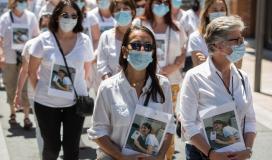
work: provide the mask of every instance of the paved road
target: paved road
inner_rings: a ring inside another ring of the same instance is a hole
[[[28,131],[23,130],[23,113],[17,113],[17,119],[20,123],[17,127],[11,128],[8,123],[9,115],[9,110],[8,106],[5,102],[6,98],[5,92],[0,91],[0,160],[39,160],[39,155],[38,148],[35,136],[35,129]],[[264,61],[264,67],[263,82],[264,84],[262,88],[263,93],[254,93],[254,98],[255,102],[254,105],[256,112],[258,123],[257,128],[258,132],[256,142],[254,148],[253,160],[270,160],[272,156],[272,105],[272,97],[268,95],[272,90],[272,76],[270,71],[272,67],[272,62],[268,61]],[[85,121],[83,137],[84,141],[89,147],[85,149],[80,151],[80,159],[84,159],[91,160],[95,159],[95,148],[96,146],[93,142],[89,141],[86,135],[86,129],[90,126],[91,122],[90,118],[87,118]],[[254,56],[246,54],[243,69],[248,72],[251,82],[253,82],[254,60]],[[180,160],[184,159],[184,143],[181,142],[180,139],[176,139],[176,150],[175,159]],[[33,122],[33,117],[31,114],[31,118]],[[62,159],[60,155],[60,159]]]

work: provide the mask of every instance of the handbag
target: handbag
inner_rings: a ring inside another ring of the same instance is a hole
[[[85,117],[83,116],[88,116],[93,114],[94,104],[94,100],[89,95],[87,96],[80,96],[78,95],[74,86],[73,79],[71,77],[71,73],[70,73],[66,59],[62,49],[57,38],[55,34],[53,32],[54,38],[55,38],[59,49],[62,55],[65,65],[68,75],[69,78],[72,84],[76,98],[75,100],[76,102],[75,107],[76,105],[76,114],[78,114],[80,116]]]

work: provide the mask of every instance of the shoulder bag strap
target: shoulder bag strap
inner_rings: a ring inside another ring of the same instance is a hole
[[[74,92],[76,96],[77,100],[78,99],[78,95],[74,86],[73,80],[72,80],[70,71],[69,70],[67,62],[64,54],[59,42],[55,34],[55,33],[52,32],[52,34],[53,34],[59,49],[62,55],[65,65],[70,81],[71,80],[73,88],[74,88]]]
[[[9,11],[9,15],[12,23],[14,23],[14,19],[11,11]]]
[[[149,89],[146,94],[146,98],[144,102],[144,106],[147,106],[151,95],[151,90]]]
[[[240,74],[243,87],[246,93],[245,81],[243,76],[242,75],[241,71],[238,69],[237,70],[239,74]],[[246,115],[243,120],[243,137],[245,133],[245,125]]]

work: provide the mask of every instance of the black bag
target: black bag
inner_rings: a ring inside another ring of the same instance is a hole
[[[78,95],[74,86],[73,80],[72,80],[71,76],[66,59],[62,49],[57,38],[53,32],[53,34],[55,38],[60,51],[63,57],[63,58],[68,75],[70,80],[71,80],[73,88],[75,93],[76,99],[76,113],[80,116],[85,117],[83,116],[88,116],[93,114],[94,104],[94,99],[88,96],[78,96]]]

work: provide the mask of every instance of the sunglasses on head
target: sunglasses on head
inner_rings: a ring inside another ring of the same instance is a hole
[[[143,50],[149,52],[153,50],[154,46],[154,45],[148,42],[143,43],[141,42],[132,42],[128,44],[131,46],[132,50],[134,50],[141,51],[141,47],[142,47],[145,49]]]
[[[66,19],[70,18],[75,19],[79,18],[78,17],[78,15],[77,14],[73,14],[69,15],[68,13],[62,13],[61,16],[62,17]]]

